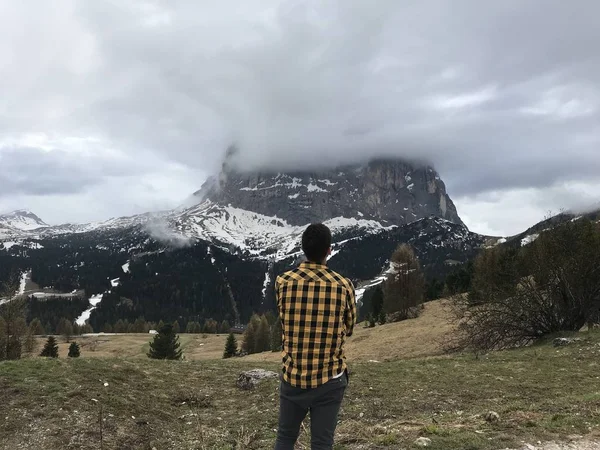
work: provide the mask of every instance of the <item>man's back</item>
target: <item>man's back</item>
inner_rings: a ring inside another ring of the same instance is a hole
[[[301,388],[315,388],[344,373],[346,369],[344,346],[346,336],[351,336],[356,319],[356,310],[354,289],[350,281],[323,265],[311,262],[304,262],[297,268],[278,277],[276,283],[277,303],[282,324],[283,338],[283,380],[293,386]]]

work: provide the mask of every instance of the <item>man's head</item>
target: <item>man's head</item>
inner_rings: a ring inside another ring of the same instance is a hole
[[[328,227],[323,224],[311,224],[304,232],[302,236],[302,249],[307,259],[312,262],[320,264],[326,262],[327,257],[331,252],[331,241],[332,239],[331,232]]]

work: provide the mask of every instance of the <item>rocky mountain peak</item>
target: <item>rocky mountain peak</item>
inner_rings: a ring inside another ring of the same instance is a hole
[[[380,159],[361,165],[351,165],[317,171],[268,172],[240,173],[229,169],[223,170],[219,176],[209,179],[195,195],[214,202],[284,219],[292,225],[303,225],[308,223],[325,221],[337,217],[378,220],[389,224],[402,225],[425,217],[434,216],[462,224],[461,220],[452,201],[446,192],[445,185],[433,167],[400,160]]]
[[[35,214],[28,210],[16,210],[7,214],[0,214],[0,226],[26,231],[50,226],[47,224]]]

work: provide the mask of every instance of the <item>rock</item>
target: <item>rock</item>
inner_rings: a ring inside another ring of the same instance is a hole
[[[556,338],[553,342],[554,347],[561,347],[569,345],[573,343],[581,341],[581,339],[579,338]]]
[[[487,422],[492,423],[498,422],[500,419],[500,418],[499,414],[493,411],[490,411],[484,415],[484,418]]]
[[[302,225],[313,222],[319,222],[338,217],[362,219],[383,220],[400,225],[431,216],[441,217],[457,224],[462,224],[454,204],[446,192],[445,185],[434,168],[397,159],[385,160],[375,160],[363,165],[355,165],[317,171],[308,171],[288,173],[266,173],[240,172],[235,170],[236,151],[228,153],[221,176],[210,178],[195,195],[203,200],[208,199],[216,203],[236,207],[270,216],[277,216],[292,225]]]
[[[251,390],[255,388],[262,380],[272,378],[277,378],[280,376],[275,372],[269,371],[261,369],[253,369],[253,370],[244,372],[240,374],[236,383],[239,388],[243,390]]]
[[[426,447],[431,446],[432,442],[431,439],[423,437],[419,437],[415,442],[414,444],[417,446],[422,447]]]

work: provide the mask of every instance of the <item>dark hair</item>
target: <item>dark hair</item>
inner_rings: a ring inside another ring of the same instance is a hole
[[[319,263],[324,260],[331,246],[332,237],[330,229],[325,224],[311,224],[304,232],[302,236],[302,249],[309,261]]]

